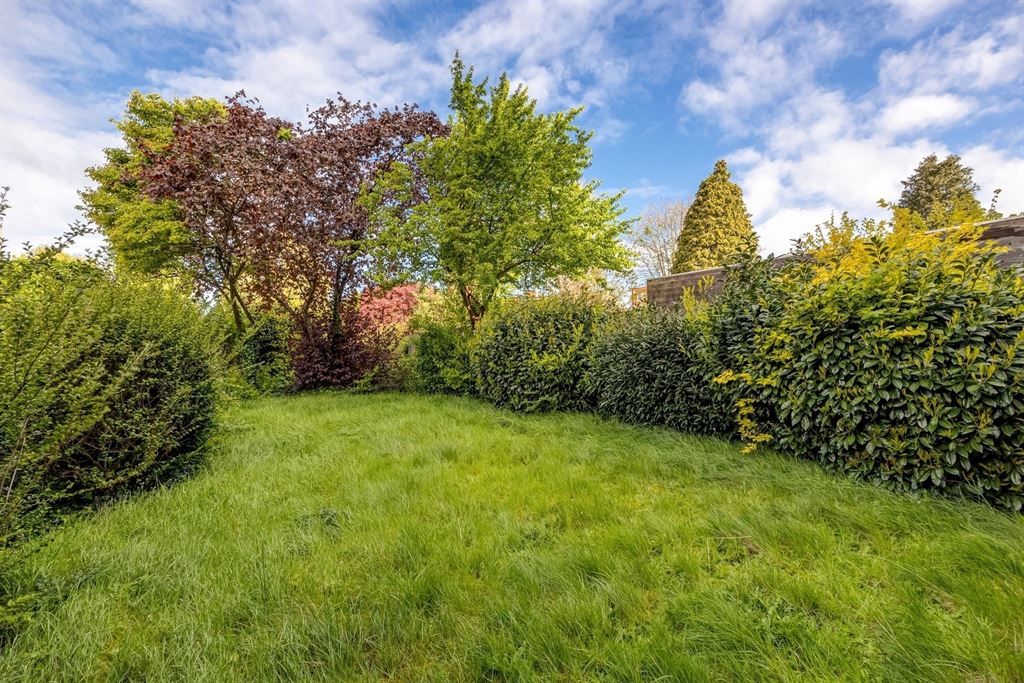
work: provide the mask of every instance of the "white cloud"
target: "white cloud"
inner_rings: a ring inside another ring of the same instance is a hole
[[[292,119],[302,119],[307,106],[315,107],[339,91],[352,100],[372,101],[386,106],[427,99],[442,89],[448,78],[446,65],[414,43],[385,37],[374,6],[367,4],[326,3],[313,6],[300,4],[239,6],[231,18],[229,39],[221,48],[209,51],[199,65],[180,71],[154,70],[147,73],[153,84],[168,94],[196,94],[218,98],[244,89],[249,96],[257,97],[270,112]]]
[[[1013,84],[1020,85],[1024,72],[1024,18],[1018,13],[986,26],[984,32],[972,36],[962,27],[939,37],[922,39],[907,51],[888,50],[881,57],[879,71],[880,85],[887,91],[898,93],[942,93],[950,90],[980,92]]]
[[[632,197],[638,198],[644,201],[648,201],[656,198],[669,196],[675,194],[676,190],[665,184],[658,184],[652,183],[648,178],[641,178],[633,185],[627,189],[627,193]]]
[[[10,61],[14,55],[26,61],[37,62],[44,59],[50,68],[58,69],[85,68],[104,70],[112,68],[120,62],[114,52],[98,41],[78,30],[53,12],[45,5],[24,4],[13,2],[1,2],[0,7],[0,37],[5,55],[5,62]]]
[[[897,21],[902,25],[896,28],[914,31],[929,24],[948,10],[961,3],[962,0],[888,0]]]
[[[904,180],[925,155],[961,152],[965,162],[974,167],[986,204],[994,187],[1004,188],[999,207],[1005,212],[1024,210],[1024,160],[1021,150],[946,144],[936,134],[960,126],[986,114],[1020,108],[1021,89],[1001,92],[1011,84],[1021,84],[1024,67],[1024,48],[1020,16],[1012,16],[970,33],[962,26],[922,38],[901,51],[889,50],[878,61],[878,86],[854,97],[841,88],[824,89],[816,82],[822,66],[849,47],[839,39],[819,54],[808,54],[798,37],[815,30],[815,18],[802,19],[801,7],[743,8],[748,14],[729,17],[730,6],[723,15],[736,23],[727,37],[710,37],[705,61],[718,63],[713,79],[693,80],[682,88],[681,103],[743,139],[746,144],[728,155],[761,239],[762,252],[786,252],[791,241],[835,213],[847,211],[856,216],[881,216],[878,199],[897,200]],[[919,29],[944,13],[952,3],[930,6],[898,3],[894,10]],[[725,31],[725,18],[710,29]],[[733,53],[716,47],[735,46]]]
[[[812,207],[783,209],[773,214],[766,220],[756,225],[759,241],[759,250],[764,255],[772,254],[776,256],[790,252],[792,246],[792,241],[811,231],[816,225],[826,222],[832,215],[841,213],[833,205],[821,204]]]
[[[880,117],[880,123],[883,130],[893,134],[897,134],[915,131],[926,128],[934,129],[955,123],[963,119],[972,111],[972,101],[946,92],[940,95],[917,95],[898,99],[883,110]]]
[[[12,203],[5,220],[5,236],[14,246],[26,241],[38,244],[47,242],[77,218],[78,190],[87,184],[83,169],[102,161],[102,148],[115,144],[118,138],[111,132],[91,128],[84,123],[82,111],[66,104],[54,96],[15,78],[6,65],[0,72],[0,185],[11,186],[7,199]],[[99,238],[87,237],[80,241],[78,248],[98,246]]]
[[[986,209],[996,189],[1002,189],[998,201],[998,209],[1005,214],[1024,212],[1024,156],[1013,156],[1005,151],[994,149],[986,145],[979,145],[968,148],[961,153],[962,161],[975,170],[974,177],[980,187],[979,198]]]
[[[693,79],[684,86],[680,100],[685,108],[696,114],[715,117],[726,129],[744,133],[749,127],[749,113],[756,108],[775,101],[810,81],[819,68],[835,59],[846,47],[841,31],[818,20],[807,20],[802,17],[799,4],[738,2],[727,5],[720,18],[703,29],[708,45],[701,59],[713,68],[713,77]]]
[[[746,30],[765,27],[783,14],[788,7],[792,7],[794,3],[787,0],[729,0],[723,4],[722,23],[740,30]]]

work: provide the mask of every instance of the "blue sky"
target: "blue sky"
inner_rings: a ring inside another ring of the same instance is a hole
[[[790,241],[838,210],[877,216],[876,199],[899,197],[900,183],[926,153],[958,153],[975,168],[984,204],[999,186],[1003,212],[1024,211],[1024,2],[917,2],[689,2],[598,0],[571,2],[379,2],[214,3],[149,0],[128,2],[20,3],[0,1],[0,184],[11,186],[7,238],[43,242],[76,217],[77,190],[86,184],[83,169],[101,160],[101,148],[119,143],[108,120],[118,115],[130,90],[223,97],[243,88],[274,114],[294,119],[335,93],[388,105],[410,101],[446,114],[449,63],[456,48],[480,75],[506,72],[527,86],[545,110],[585,105],[582,124],[596,132],[592,173],[610,190],[624,189],[631,216],[659,203],[690,196],[718,158],[726,158],[744,192],[765,252],[785,252]]]

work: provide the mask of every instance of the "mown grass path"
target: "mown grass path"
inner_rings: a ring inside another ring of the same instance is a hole
[[[207,469],[191,481],[103,510],[19,551],[3,578],[8,590],[35,610],[0,654],[0,680],[532,680],[1024,680],[1024,520],[977,504],[900,496],[828,475],[813,465],[768,454],[742,455],[734,445],[655,430],[635,429],[583,415],[515,416],[469,400],[397,395],[321,394],[263,400],[230,411]]]

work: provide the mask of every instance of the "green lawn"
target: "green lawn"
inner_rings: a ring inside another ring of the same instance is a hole
[[[467,400],[397,395],[320,394],[258,401],[230,411],[207,469],[194,479],[91,515],[19,551],[5,570],[4,586],[26,618],[8,633],[0,661],[0,680],[495,680],[950,680],[955,681],[1024,680],[1024,520],[978,504],[901,496],[828,475],[813,465],[764,453],[744,456],[734,445],[657,430],[636,429],[584,415],[518,416]]]

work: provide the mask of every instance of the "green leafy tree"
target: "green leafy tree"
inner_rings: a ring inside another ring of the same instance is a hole
[[[672,263],[672,271],[677,273],[725,265],[737,255],[756,251],[758,242],[743,200],[741,188],[730,180],[730,173],[724,160],[718,160],[715,165],[713,172],[703,180],[685,217],[678,239]]]
[[[582,108],[541,115],[523,85],[513,89],[505,74],[489,89],[486,80],[476,83],[457,55],[452,64],[450,135],[429,137],[410,146],[415,162],[394,164],[364,200],[381,229],[378,245],[385,262],[397,271],[452,287],[459,295],[471,327],[475,328],[498,294],[512,287],[539,287],[559,276],[578,276],[595,267],[624,272],[630,265],[629,252],[618,239],[629,226],[618,203],[621,195],[597,194],[598,180],[583,181],[583,172],[589,167],[592,154],[588,144],[592,135],[574,124]]]
[[[973,169],[963,164],[958,155],[949,155],[941,161],[933,153],[923,159],[909,178],[902,182],[903,189],[898,206],[914,212],[924,218],[927,229],[938,229],[969,222],[998,218],[1003,216],[994,209],[1000,190],[995,191],[990,208],[986,211],[975,196],[980,188],[973,178]]]
[[[121,119],[112,121],[122,136],[125,146],[109,148],[104,151],[106,163],[87,169],[86,173],[96,184],[95,188],[84,190],[81,194],[87,216],[107,238],[119,266],[142,273],[155,273],[173,270],[182,255],[193,248],[189,235],[179,217],[176,204],[170,200],[152,200],[141,191],[140,172],[174,140],[174,122],[179,121],[199,123],[222,117],[225,112],[224,106],[215,100],[193,97],[168,101],[154,93],[149,94],[133,91],[127,100],[125,112]]]

